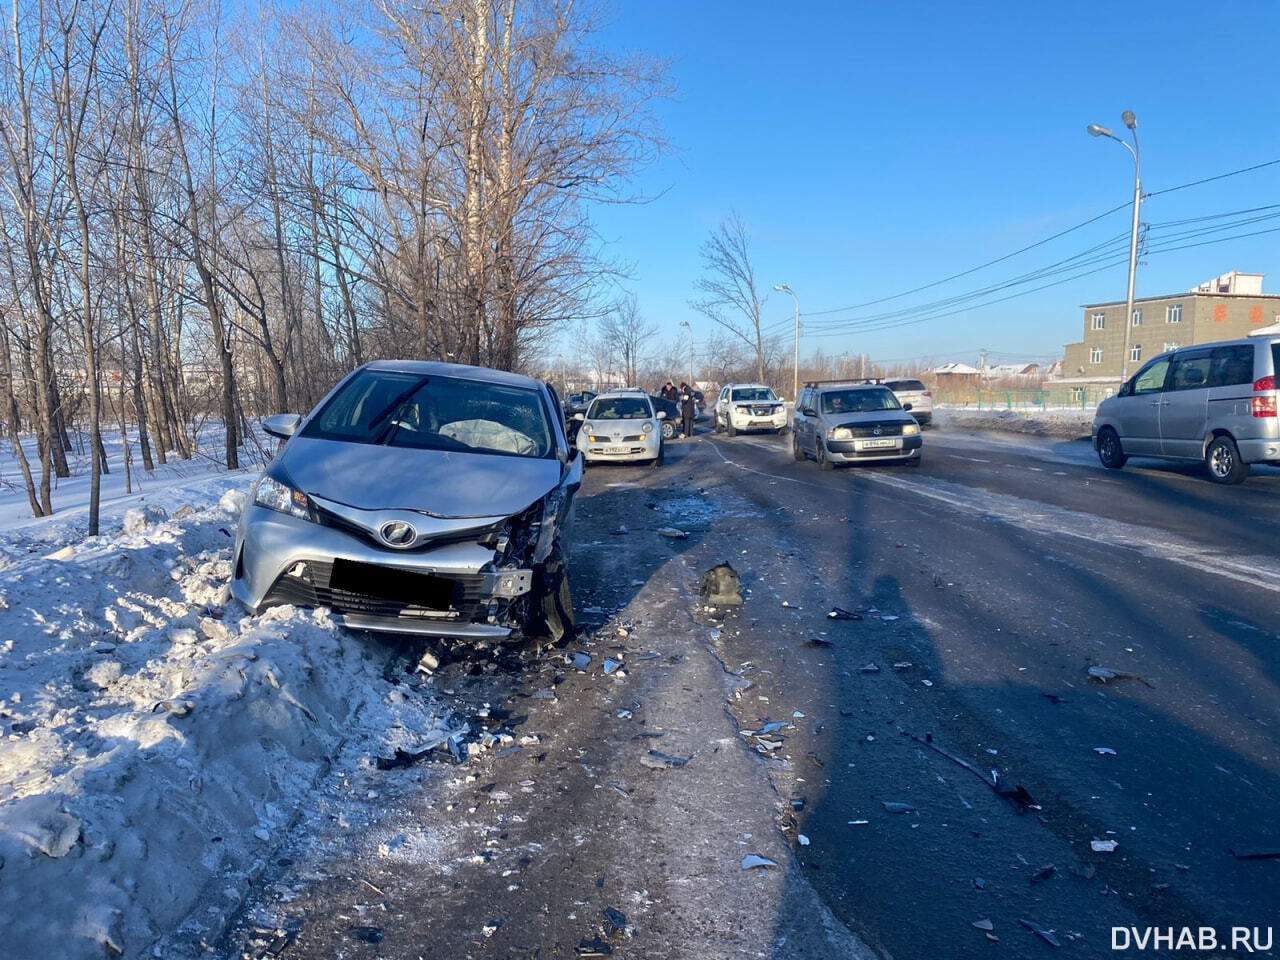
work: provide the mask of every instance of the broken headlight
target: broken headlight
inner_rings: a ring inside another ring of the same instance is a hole
[[[314,521],[313,507],[307,495],[283,483],[268,476],[264,476],[258,482],[254,490],[253,499],[255,504],[289,515],[302,520]]]

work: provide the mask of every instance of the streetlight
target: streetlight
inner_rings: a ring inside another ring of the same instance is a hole
[[[1094,137],[1107,137],[1119,143],[1130,152],[1134,162],[1134,194],[1126,305],[1124,347],[1123,345],[1121,380],[1122,385],[1127,379],[1127,369],[1129,360],[1131,331],[1133,324],[1133,307],[1140,211],[1142,197],[1140,181],[1140,151],[1136,128],[1136,117],[1133,111],[1125,110],[1122,114],[1122,121],[1132,134],[1133,146],[1118,137],[1109,129],[1096,124],[1089,124],[1086,131]]]
[[[687,321],[680,321],[679,325],[689,330],[690,342],[690,369],[689,386],[691,392],[696,388],[694,370],[694,350],[695,344],[691,324]]]
[[[786,283],[774,285],[774,291],[784,292],[790,295],[794,301],[795,319],[794,351],[793,362],[793,390],[792,399],[793,405],[798,399],[798,350],[800,330],[800,315],[798,298],[792,289]]]

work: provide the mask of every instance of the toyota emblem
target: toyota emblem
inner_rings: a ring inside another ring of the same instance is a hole
[[[391,521],[383,525],[379,530],[379,535],[383,542],[392,547],[404,549],[414,544],[417,537],[417,531],[411,524],[400,521]]]
[[[882,428],[880,425],[876,425],[873,429],[872,432],[874,436],[880,436],[882,433]]]

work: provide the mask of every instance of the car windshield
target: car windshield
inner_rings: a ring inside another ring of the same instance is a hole
[[[743,388],[731,390],[731,400],[738,402],[753,402],[774,401],[778,399],[770,387],[759,387],[757,388]]]
[[[421,449],[452,450],[543,458],[551,456],[554,450],[552,435],[542,398],[535,390],[464,379],[365,369],[347,381],[300,433],[303,437]]]
[[[617,396],[611,397],[606,396],[595,399],[587,413],[588,420],[637,420],[648,419],[653,416],[648,400],[644,397]]]
[[[919,380],[908,379],[908,380],[893,381],[886,384],[892,390],[899,392],[924,391],[928,388]]]
[[[831,391],[823,393],[821,397],[821,409],[824,414],[854,413],[871,412],[902,409],[892,392],[887,389],[859,389],[840,391]]]

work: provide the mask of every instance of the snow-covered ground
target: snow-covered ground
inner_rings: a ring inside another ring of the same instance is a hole
[[[55,516],[32,520],[11,448],[0,454],[0,915],[6,919],[0,957],[26,958],[54,953],[69,960],[118,956],[194,957],[201,942],[217,934],[297,820],[308,815],[317,781],[357,784],[375,757],[438,746],[455,732],[449,701],[429,683],[402,683],[383,674],[395,645],[337,629],[325,612],[278,608],[250,621],[229,597],[230,553],[235,523],[259,464],[230,474],[216,463],[222,437],[209,432],[192,461],[174,460],[148,477],[135,465],[133,493],[125,494],[120,443],[107,446],[113,472],[104,481],[101,536],[86,539],[87,466],[82,458],[54,493]],[[940,409],[937,424],[960,429],[1009,429],[1051,436],[1088,435],[1088,420],[1075,411],[1058,416]]]

